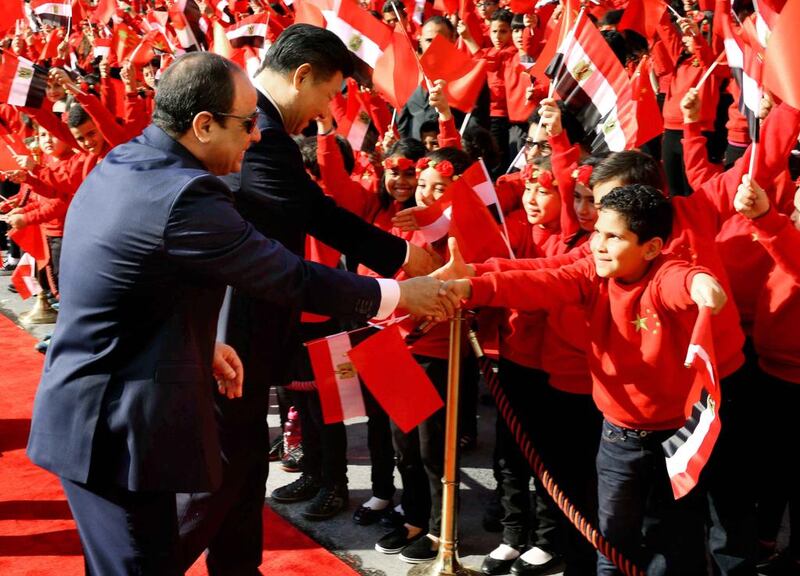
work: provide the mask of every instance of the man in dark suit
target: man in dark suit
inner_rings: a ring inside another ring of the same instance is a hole
[[[235,210],[230,190],[215,176],[239,170],[245,149],[261,137],[255,128],[256,93],[243,71],[231,62],[208,52],[183,56],[164,73],[156,97],[153,123],[141,136],[112,150],[79,188],[67,216],[62,254],[61,309],[35,402],[28,452],[30,460],[60,476],[79,530],[88,574],[181,575],[175,492],[213,491],[221,484],[222,466],[212,398],[217,390],[228,399],[241,394],[242,369],[232,348],[214,345],[217,319],[226,284],[281,306],[303,306],[325,314],[369,316],[398,302],[422,314],[447,315],[438,299],[438,280],[415,278],[413,284],[395,284],[393,300],[378,282],[306,262],[252,228]]]
[[[247,151],[241,171],[241,188],[236,194],[236,205],[246,220],[265,235],[278,240],[295,254],[303,255],[307,233],[361,263],[390,279],[402,268],[411,276],[429,273],[436,265],[426,251],[374,227],[336,204],[307,176],[300,151],[290,135],[300,133],[311,121],[324,115],[346,76],[352,72],[352,57],[343,43],[331,32],[301,23],[287,28],[270,48],[254,83],[258,91],[258,107],[263,113],[259,121],[261,140]],[[224,464],[223,485],[216,493],[180,495],[181,537],[187,567],[207,548],[206,561],[210,574],[257,574],[262,556],[262,512],[268,468],[269,429],[266,422],[269,386],[287,384],[287,369],[300,347],[298,307],[282,306],[257,299],[234,287],[225,329],[227,341],[239,354],[245,367],[243,402],[216,397]],[[321,487],[315,479],[306,477],[302,497],[311,498]]]

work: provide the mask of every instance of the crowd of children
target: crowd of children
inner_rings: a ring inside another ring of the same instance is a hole
[[[447,81],[426,75],[396,110],[375,89],[348,79],[324,116],[297,138],[308,173],[336,203],[382,229],[429,250],[444,265],[436,274],[477,313],[474,327],[485,341],[496,343],[499,381],[543,461],[573,504],[624,555],[650,574],[756,576],[759,566],[777,574],[800,574],[800,530],[791,530],[788,549],[779,551],[775,543],[786,512],[794,528],[800,511],[800,481],[795,465],[800,437],[792,409],[800,405],[800,345],[790,329],[800,310],[800,111],[765,92],[758,146],[751,145],[745,117],[737,106],[741,90],[729,66],[717,63],[722,46],[717,17],[732,17],[747,31],[756,17],[753,4],[672,2],[645,37],[620,24],[636,0],[596,2],[589,15],[629,76],[648,58],[647,80],[657,97],[664,132],[630,150],[602,153],[570,104],[552,97],[545,77],[532,77],[562,20],[574,17],[571,2],[414,2],[359,0],[378,25],[402,31],[421,57],[439,37],[485,67],[485,81],[468,109],[457,109]],[[11,274],[19,263],[20,248],[5,234],[39,226],[49,255],[38,280],[57,309],[60,243],[69,204],[84,179],[111,148],[134,137],[149,123],[160,71],[185,50],[212,49],[246,66],[287,26],[317,6],[325,14],[338,9],[323,2],[164,0],[72,1],[72,18],[58,25],[26,0],[14,25],[0,28],[3,66],[30,61],[47,74],[41,104],[0,101],[0,134],[7,149],[0,190],[2,274]],[[414,564],[436,557],[441,519],[444,425],[443,408],[408,433],[398,428],[364,386],[373,493],[353,514],[357,526],[380,522],[388,531],[374,547]],[[501,537],[496,549],[486,551],[482,573],[532,575],[560,569],[571,575],[620,573],[566,519],[532,471],[501,416],[497,417],[493,462]],[[345,424],[325,424],[307,351],[298,349],[279,397],[285,434],[274,442],[270,456],[301,476],[271,494],[278,503],[305,502],[304,517],[324,521],[348,507]],[[678,501],[672,495],[661,443],[683,425],[692,374],[682,366],[692,327],[700,306],[713,308],[722,431],[697,488]],[[417,221],[418,210],[434,206],[476,162],[483,162],[492,178],[506,243],[512,252],[479,262],[465,262],[458,244],[444,235],[432,241]],[[444,400],[447,386],[448,330],[444,324],[428,327],[407,345]],[[459,448],[468,451],[476,442],[475,416],[479,371],[465,341]],[[379,274],[310,238],[306,258],[374,276]],[[306,341],[356,327],[307,313],[301,328]],[[225,31],[264,14],[267,27],[243,46],[223,39]],[[403,484],[396,502],[395,467]]]

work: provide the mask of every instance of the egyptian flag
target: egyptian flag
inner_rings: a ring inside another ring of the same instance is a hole
[[[41,108],[45,100],[45,91],[47,83],[47,76],[46,72],[27,59],[21,57],[17,57],[7,50],[3,55],[2,65],[0,65],[0,102],[5,102],[12,105],[36,108]]]
[[[392,41],[392,29],[358,6],[355,0],[338,0],[338,6],[333,10],[322,10],[323,15],[326,21],[326,28],[338,36],[351,52],[372,69],[374,69],[379,58],[387,47]]]
[[[695,370],[695,380],[687,400],[687,422],[674,435],[662,443],[666,459],[666,465],[675,498],[680,498],[688,493],[698,482],[702,471],[709,459],[721,429],[721,424],[718,412],[721,398],[713,341],[711,322],[711,308],[701,306],[693,331],[685,362],[686,367]]]
[[[229,28],[226,32],[227,37],[230,43],[233,48],[241,48],[245,46],[251,46],[257,48],[263,48],[266,42],[270,14],[265,12],[250,16],[239,21],[236,25]]]
[[[546,72],[555,86],[555,91],[580,122],[587,134],[595,134],[591,147],[593,154],[625,150],[635,147],[637,135],[636,112],[630,80],[625,70],[597,29],[588,17],[581,15],[577,20],[573,33],[566,36]]]
[[[414,211],[414,216],[420,232],[428,244],[432,243],[446,237],[449,233],[452,217],[452,186],[445,191],[443,195],[432,204]]]
[[[742,34],[733,28],[730,12],[718,14],[727,62],[733,76],[740,88],[740,99],[738,105],[738,109],[747,119],[750,136],[753,142],[759,141],[759,113],[762,94],[761,81],[761,61],[756,49],[743,40]]]
[[[93,52],[94,58],[104,58],[109,57],[112,38],[102,38],[96,37],[94,43]]]
[[[66,27],[72,16],[72,6],[69,0],[65,1],[51,0],[31,0],[30,4],[31,8],[43,24]]]
[[[370,153],[374,150],[379,137],[378,131],[368,112],[367,102],[360,91],[356,82],[352,79],[347,79],[347,99],[345,115],[341,120],[338,127],[340,133],[344,135],[354,150]]]
[[[306,343],[314,374],[325,424],[332,424],[367,415],[357,371],[348,355],[352,348],[351,338],[347,331]]]
[[[33,295],[37,294],[41,291],[41,287],[36,278],[36,260],[27,252],[22,255],[18,264],[11,277],[11,282],[16,289],[20,297],[25,300]]]
[[[208,45],[206,37],[200,23],[200,11],[194,0],[180,0],[170,6],[168,12],[170,21],[178,41],[179,46],[186,51],[194,51],[202,49],[206,49]]]
[[[214,12],[219,21],[223,22],[226,26],[234,23],[235,19],[234,15],[232,14],[230,4],[228,0],[218,0],[212,3]]]

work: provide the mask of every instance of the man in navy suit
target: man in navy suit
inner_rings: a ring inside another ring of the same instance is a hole
[[[243,71],[231,62],[208,52],[182,56],[164,73],[156,97],[153,123],[137,138],[112,150],[79,188],[66,219],[62,256],[61,309],[34,406],[28,454],[32,461],[60,476],[79,530],[88,574],[182,574],[175,493],[214,491],[221,483],[222,465],[212,397],[241,395],[242,369],[232,348],[215,345],[217,319],[226,284],[280,306],[301,306],[325,315],[366,316],[388,314],[397,304],[419,314],[445,317],[453,305],[439,299],[439,280],[419,277],[405,283],[379,282],[303,261],[278,243],[263,236],[235,210],[230,190],[215,176],[239,171],[246,147],[258,141],[256,93]]]

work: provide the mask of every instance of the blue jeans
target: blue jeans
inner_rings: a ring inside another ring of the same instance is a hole
[[[631,560],[651,576],[675,575],[680,576],[706,575],[704,521],[704,502],[701,495],[695,491],[676,501],[673,497],[660,443],[673,434],[675,430],[657,431],[643,431],[621,428],[604,420],[597,458],[598,488],[598,516],[600,532],[623,556]],[[598,576],[622,574],[608,558],[598,553]]]

